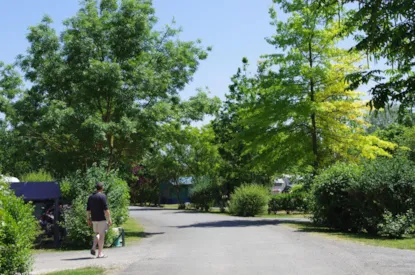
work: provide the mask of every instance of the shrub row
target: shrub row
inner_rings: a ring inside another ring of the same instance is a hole
[[[316,223],[344,231],[364,232],[392,237],[399,237],[412,231],[411,227],[414,221],[415,201],[415,167],[413,163],[405,159],[398,158],[390,159],[379,158],[379,159],[365,162],[358,166],[354,165],[337,164],[326,170],[315,179],[313,189],[312,212]]]
[[[123,180],[119,178],[116,171],[107,172],[105,169],[95,166],[88,169],[86,173],[78,172],[68,178],[62,182],[61,187],[64,199],[71,202],[71,207],[64,212],[64,226],[66,229],[66,235],[63,242],[63,247],[78,248],[87,248],[91,245],[92,239],[92,229],[86,224],[86,203],[89,195],[95,191],[95,184],[99,181],[104,183],[104,193],[107,197],[109,207],[114,228],[121,225],[128,219],[129,193],[129,189],[127,183]],[[112,243],[114,237],[109,229],[106,239],[107,244]]]
[[[260,185],[252,184],[250,185],[243,185],[235,189],[235,190],[231,197],[229,204],[229,213],[239,216],[254,216],[261,213],[265,212],[269,199],[269,188]]]
[[[272,196],[269,202],[268,207],[268,214],[272,213],[276,214],[278,210],[279,211],[285,211],[288,215],[291,211],[308,212],[308,194],[303,185],[294,185],[291,189],[289,193],[283,193]]]
[[[0,274],[13,275],[18,273],[23,274],[27,274],[31,269],[32,263],[33,263],[31,251],[33,243],[38,232],[38,227],[37,222],[33,216],[33,206],[30,204],[25,204],[21,198],[17,198],[9,188],[4,183],[0,183]]]

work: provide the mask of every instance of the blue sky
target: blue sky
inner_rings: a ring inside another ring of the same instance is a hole
[[[269,24],[268,8],[272,5],[272,0],[212,0],[208,1],[192,0],[153,0],[160,27],[171,22],[174,17],[177,25],[183,27],[183,32],[179,38],[183,40],[194,40],[200,38],[206,46],[213,46],[213,50],[208,59],[202,62],[200,68],[194,77],[193,82],[189,84],[181,94],[185,98],[195,93],[197,87],[209,87],[212,95],[216,95],[223,99],[230,82],[230,78],[241,64],[242,57],[246,56],[252,64],[256,63],[260,55],[272,52],[273,48],[265,42],[264,38],[273,34],[273,28]],[[78,0],[0,0],[1,7],[0,12],[0,26],[2,42],[0,46],[0,60],[6,63],[12,63],[17,55],[25,52],[28,46],[26,39],[29,26],[39,23],[43,15],[47,14],[53,18],[55,30],[59,31],[63,30],[62,21],[75,14],[79,7]]]
[[[265,42],[265,37],[271,36],[274,32],[273,27],[269,24],[270,20],[268,10],[273,0],[153,0],[159,22],[158,29],[170,23],[174,17],[177,26],[181,26],[183,31],[179,39],[186,40],[195,40],[200,38],[205,46],[214,46],[207,60],[203,61],[192,82],[181,92],[181,96],[185,99],[194,94],[197,88],[203,88],[208,87],[212,95],[216,95],[223,99],[230,83],[230,78],[241,64],[242,57],[246,56],[252,65],[255,65],[261,54],[276,52],[273,48]],[[28,46],[26,38],[29,26],[39,23],[44,14],[51,16],[54,21],[54,27],[59,32],[63,30],[62,21],[76,13],[79,8],[79,0],[0,0],[0,26],[2,42],[0,44],[0,61],[7,63],[12,63],[17,55],[25,52]],[[341,43],[342,47],[349,47],[353,44],[350,39]],[[278,10],[280,20],[284,20],[287,16]],[[366,92],[369,86],[361,86],[360,91]],[[368,95],[363,97],[368,100]]]

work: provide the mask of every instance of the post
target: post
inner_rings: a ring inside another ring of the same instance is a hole
[[[54,208],[54,239],[55,247],[58,248],[59,246],[59,227],[58,223],[59,219],[59,198],[57,198],[55,199]]]

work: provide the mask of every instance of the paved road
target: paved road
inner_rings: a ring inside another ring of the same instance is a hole
[[[131,215],[142,223],[149,234],[134,253],[136,261],[118,273],[124,275],[132,274],[159,275],[191,275],[224,274],[245,275],[261,274],[330,275],[357,274],[361,275],[384,274],[415,274],[415,252],[410,251],[367,246],[354,243],[326,238],[312,234],[300,232],[287,226],[281,225],[281,221],[266,219],[246,219],[210,214],[202,214],[171,210],[163,210],[147,208],[131,208]]]

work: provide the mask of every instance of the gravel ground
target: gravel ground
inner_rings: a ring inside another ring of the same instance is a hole
[[[131,216],[139,220],[148,235],[139,245],[116,249],[107,250],[108,259],[91,259],[87,252],[47,253],[36,255],[35,274],[58,270],[91,266],[100,266],[108,268],[117,267],[116,274],[152,275],[229,274],[241,275],[248,274],[305,274],[309,275],[378,274],[415,274],[415,251],[410,251],[368,246],[350,242],[326,238],[314,234],[304,233],[280,224],[281,220],[254,218],[249,219],[172,210],[132,207]]]

